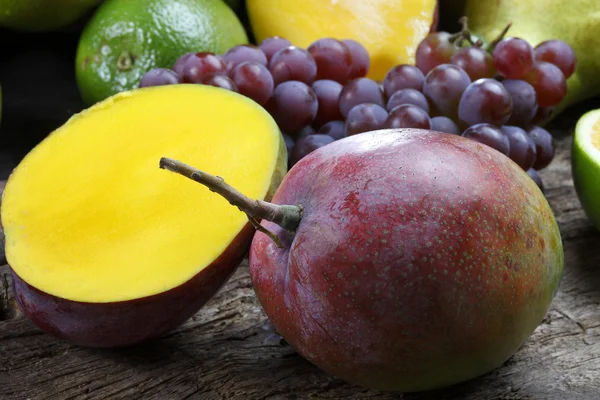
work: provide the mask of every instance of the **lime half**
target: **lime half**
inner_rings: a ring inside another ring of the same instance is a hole
[[[595,226],[600,230],[600,109],[589,112],[583,115],[578,121],[575,129],[575,133],[572,151],[572,172],[576,191],[583,208],[587,215]]]

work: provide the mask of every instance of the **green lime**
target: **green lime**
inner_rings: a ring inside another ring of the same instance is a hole
[[[100,3],[103,0],[0,0],[0,26],[11,28],[16,30],[27,31],[48,31],[61,28],[75,21],[93,7]]]
[[[576,191],[583,208],[587,215],[595,226],[600,230],[600,109],[591,111],[582,116],[577,123],[575,130],[574,140],[572,150],[572,172]]]
[[[234,12],[221,0],[107,0],[98,8],[85,28],[79,42],[76,58],[76,76],[80,92],[85,103],[90,105],[119,92],[135,88],[144,73],[153,68],[171,68],[178,57],[187,52],[207,51],[219,54],[236,45],[248,43],[248,39],[244,29]]]

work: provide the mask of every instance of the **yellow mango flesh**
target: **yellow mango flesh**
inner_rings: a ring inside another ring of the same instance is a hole
[[[219,176],[251,198],[265,198],[281,161],[281,135],[273,119],[259,105],[238,94],[204,85],[172,85],[144,89],[118,94],[72,118],[29,153],[9,177],[3,197],[1,215],[6,237],[6,254],[9,265],[26,282],[38,289],[61,298],[95,303],[124,301],[161,293],[185,283],[219,256],[248,222],[247,217],[221,197],[195,182],[158,167],[161,156],[174,158]]]
[[[355,39],[365,47],[371,56],[371,66],[368,76],[376,80],[382,80],[389,69],[398,64],[415,64],[415,50],[422,39],[426,37],[432,24],[437,0],[306,0],[302,1],[282,0],[247,0],[248,12],[255,37],[259,42],[270,36],[281,36],[291,41],[293,45],[305,48],[318,39],[328,37],[339,39]]]

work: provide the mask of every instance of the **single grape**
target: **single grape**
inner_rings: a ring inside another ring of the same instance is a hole
[[[311,54],[315,61],[317,66],[317,71],[316,80],[328,79],[345,84],[352,69],[352,55],[350,49],[342,41],[331,38],[323,38],[314,42],[308,47],[307,51]]]
[[[531,71],[534,63],[534,54],[532,46],[526,41],[520,38],[510,37],[501,40],[495,47],[493,51],[493,63],[498,73],[502,76],[509,79],[518,79],[523,77]]]
[[[512,112],[506,124],[522,127],[526,127],[535,115],[538,109],[536,92],[534,88],[528,82],[521,80],[505,80],[501,82],[511,97],[512,105]]]
[[[458,47],[455,44],[451,42],[451,35],[447,32],[435,32],[430,34],[421,41],[418,46],[415,53],[416,59],[416,66],[425,74],[426,74],[438,65],[449,63],[452,56]]]
[[[343,117],[347,118],[350,109],[359,104],[366,103],[373,103],[385,108],[385,103],[383,94],[377,82],[367,78],[358,78],[347,83],[343,88],[340,94],[339,103],[340,111]]]
[[[271,114],[279,126],[281,130],[289,134],[293,134],[298,132],[304,127],[311,124],[316,116],[318,105],[317,97],[313,90],[303,82],[297,81],[287,81],[277,86],[274,91],[272,96],[266,104],[266,108]]]
[[[461,133],[458,127],[454,121],[449,118],[442,116],[439,116],[431,118],[431,130],[439,132],[443,132],[451,134],[460,135]]]
[[[288,155],[288,159],[289,157],[289,156],[295,143],[294,139],[289,135],[284,133],[282,133],[282,136],[284,140],[286,147]]]
[[[279,37],[275,36],[271,37],[265,39],[260,43],[259,48],[265,55],[268,61],[270,61],[273,55],[280,50],[287,47],[292,46],[292,44],[289,40]]]
[[[429,113],[429,105],[426,98],[422,93],[414,89],[409,88],[405,89],[402,89],[394,93],[389,99],[387,103],[386,108],[389,112],[396,107],[403,104],[411,104],[419,107],[423,109],[427,113]]]
[[[531,168],[527,170],[527,173],[532,179],[540,189],[540,190],[544,191],[544,187],[543,182],[539,173],[535,169]]]
[[[350,72],[347,79],[354,79],[366,76],[369,70],[370,66],[370,57],[367,51],[362,44],[354,40],[350,39],[346,39],[341,41],[347,46],[351,53],[352,65]]]
[[[482,78],[492,78],[496,73],[492,57],[488,52],[478,47],[465,47],[457,50],[449,62],[460,67],[467,73],[472,81]]]
[[[383,82],[384,91],[387,98],[389,99],[396,91],[409,88],[422,91],[425,78],[423,72],[415,66],[409,65],[398,65],[389,70],[386,75]]]
[[[484,123],[492,124],[498,126],[504,125],[510,117],[512,109],[512,101],[508,92],[501,83],[494,79],[484,78],[471,83],[464,92],[460,100],[458,112],[460,122],[465,126],[469,126]]]
[[[335,141],[331,136],[327,135],[319,134],[314,134],[305,137],[297,141],[294,146],[291,152],[290,157],[290,166],[293,166],[303,158],[312,152],[331,143]]]
[[[274,54],[269,63],[269,69],[273,77],[276,86],[283,82],[292,80],[304,82],[309,85],[314,81],[317,73],[317,66],[313,57],[304,49],[294,46],[290,46],[280,50]]]
[[[235,92],[238,92],[238,89],[236,85],[228,76],[221,74],[213,75],[203,82],[203,84],[217,87]]]
[[[458,114],[458,108],[459,102],[464,91],[472,83],[467,73],[459,67],[451,64],[443,64],[434,68],[426,75],[423,87],[423,93],[428,100],[431,108],[431,111],[434,116],[441,115],[446,116],[452,119],[456,119]]]
[[[315,92],[317,96],[319,104],[317,114],[313,123],[313,126],[318,129],[324,124],[330,121],[343,119],[339,107],[339,99],[343,86],[338,82],[331,80],[324,79],[315,81],[312,85],[312,88]]]
[[[183,71],[183,82],[188,83],[201,83],[209,78],[213,75],[226,73],[227,67],[223,60],[219,56],[209,52],[200,52],[188,57],[185,62],[182,69]]]
[[[156,68],[150,70],[144,74],[140,81],[138,86],[141,88],[143,87],[160,86],[165,85],[176,84],[181,83],[181,79],[179,75],[174,71],[169,69],[163,68]]]
[[[196,53],[192,52],[188,52],[179,57],[174,64],[172,69],[181,77],[183,76],[183,69],[184,65],[188,58],[194,55]]]
[[[222,57],[223,60],[226,64],[229,70],[231,70],[237,65],[243,62],[250,61],[256,62],[265,66],[267,65],[267,58],[263,52],[258,48],[251,45],[244,44],[242,45],[238,45],[233,47],[225,53]]]
[[[537,111],[535,115],[531,120],[531,124],[536,125],[542,125],[549,120],[553,112],[555,107],[538,107]]]
[[[250,98],[261,105],[265,105],[273,93],[274,88],[274,84],[272,76],[268,69],[262,64],[252,61],[247,61],[236,65],[229,75],[237,87],[239,92],[245,96]]]
[[[567,86],[565,77],[561,70],[556,66],[548,62],[540,61],[534,64],[533,68],[524,79],[532,85],[536,92],[537,99],[539,106],[547,107],[557,105],[565,97],[567,90]]]
[[[540,170],[548,166],[554,157],[555,153],[555,148],[553,139],[550,133],[546,130],[538,126],[532,126],[527,132],[535,144],[536,148],[536,154],[537,154],[535,162],[532,167],[537,170]]]
[[[385,124],[385,127],[390,129],[401,128],[410,128],[431,129],[431,121],[428,113],[419,107],[411,104],[404,104],[395,108],[390,112]]]
[[[468,138],[489,146],[508,156],[510,151],[510,143],[508,138],[502,130],[493,125],[485,123],[481,123],[468,127],[462,134],[463,137]]]
[[[346,119],[345,130],[346,136],[349,136],[365,132],[377,130],[383,128],[389,113],[384,108],[377,104],[371,103],[361,103],[351,108]]]
[[[506,125],[500,128],[506,135],[508,137],[510,146],[509,157],[525,171],[532,167],[536,159],[536,146],[534,142],[524,129],[514,126]]]
[[[534,50],[534,56],[536,61],[542,61],[549,62],[557,66],[564,74],[565,78],[569,78],[574,73],[576,66],[576,55],[570,45],[563,41],[554,39],[555,40],[547,40],[537,45]]]
[[[319,134],[326,134],[334,138],[334,140],[338,140],[346,137],[345,128],[345,121],[336,120],[335,121],[331,121],[327,123],[320,127],[318,131]]]

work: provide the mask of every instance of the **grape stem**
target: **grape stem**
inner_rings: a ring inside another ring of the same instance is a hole
[[[280,249],[284,246],[276,235],[260,225],[259,221],[263,219],[272,222],[289,231],[295,231],[300,223],[302,218],[303,208],[301,205],[279,205],[260,200],[252,199],[246,196],[233,187],[226,183],[223,178],[207,173],[174,159],[162,157],[159,164],[160,168],[176,173],[201,184],[226,199],[231,205],[235,206],[241,211],[245,213],[255,229],[267,235]]]
[[[486,50],[490,52],[494,50],[495,46],[502,40],[503,40],[505,36],[509,30],[512,25],[512,22],[509,22],[496,38],[489,43]]]
[[[449,41],[452,43],[456,43],[457,46],[461,47],[465,39],[471,45],[476,47],[480,47],[484,44],[481,40],[473,41],[473,36],[468,26],[468,18],[465,16],[463,16],[458,20],[462,27],[460,31],[450,36]]]

